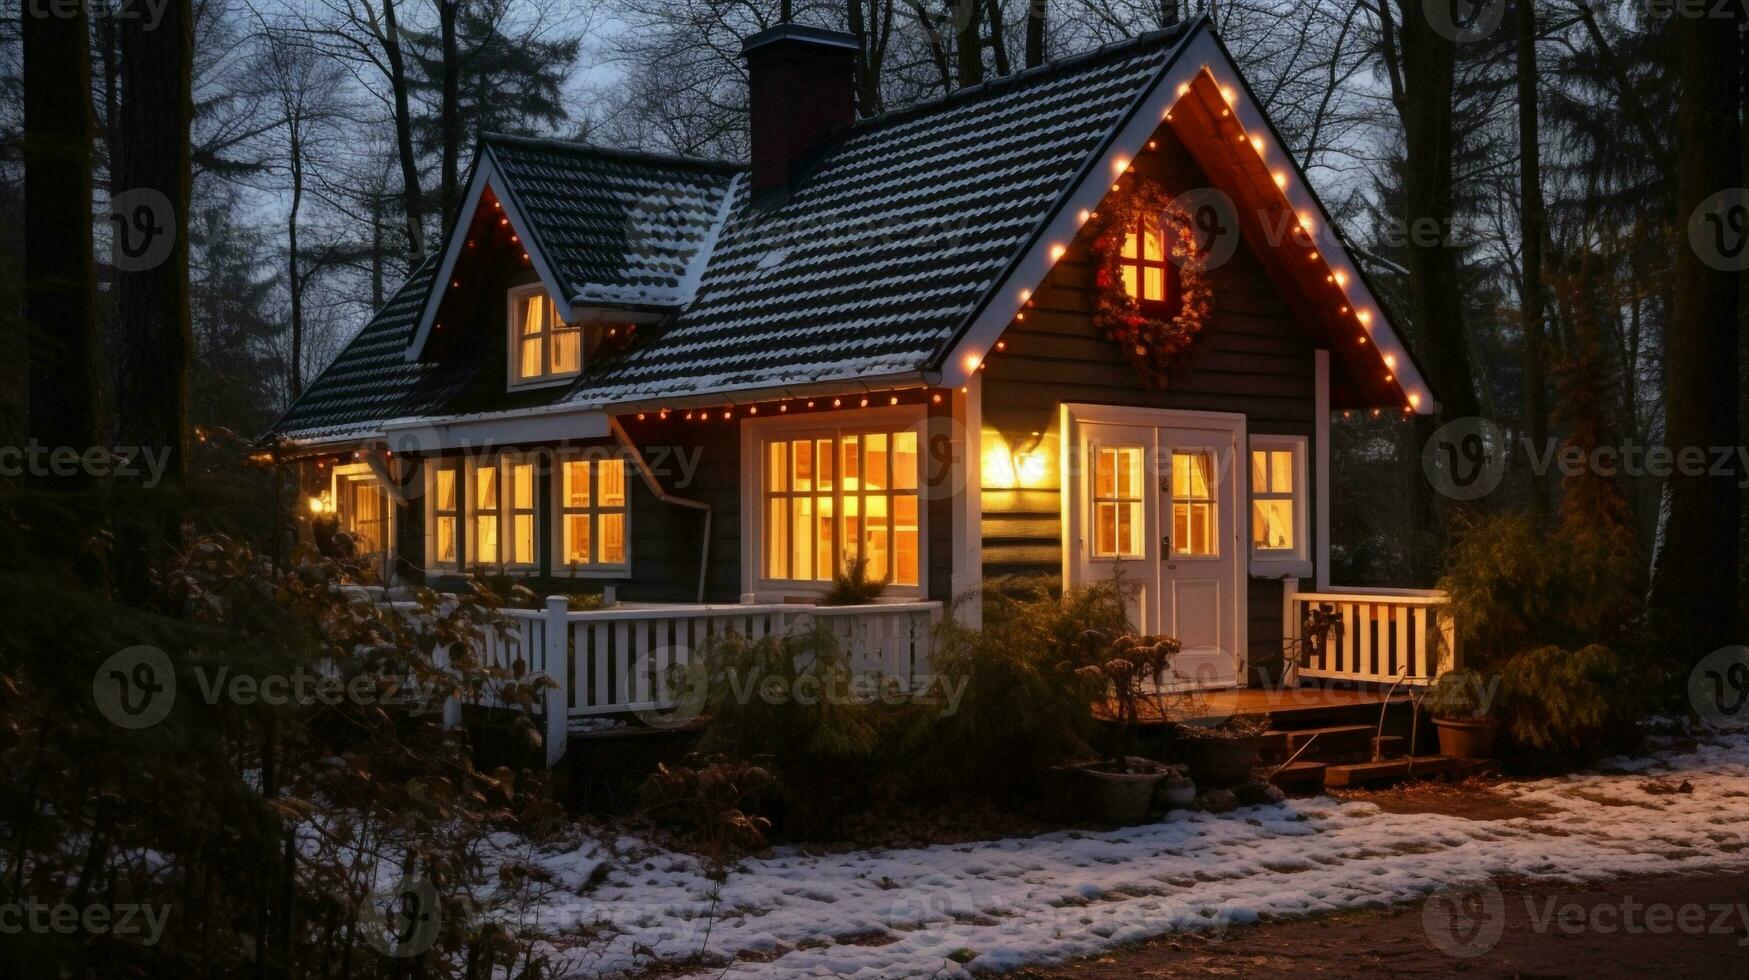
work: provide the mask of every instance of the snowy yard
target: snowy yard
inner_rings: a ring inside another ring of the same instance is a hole
[[[1102,833],[1064,832],[1032,838],[914,849],[810,855],[791,849],[739,864],[721,884],[708,879],[697,860],[631,840],[520,856],[553,876],[553,887],[529,923],[548,933],[561,976],[589,977],[634,972],[659,960],[695,962],[702,977],[948,977],[1060,961],[1174,931],[1224,928],[1228,924],[1407,902],[1446,886],[1508,873],[1538,881],[1579,882],[1633,874],[1668,874],[1742,868],[1749,842],[1749,735],[1738,734],[1636,760],[1615,760],[1597,773],[1501,786],[1501,794],[1536,809],[1540,815],[1487,822],[1434,814],[1390,815],[1373,805],[1318,798],[1225,814],[1178,813],[1164,823]],[[1668,785],[1690,782],[1693,793],[1647,792],[1651,778]]]

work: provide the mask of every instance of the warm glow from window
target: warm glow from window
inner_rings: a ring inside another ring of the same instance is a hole
[[[1170,272],[1163,229],[1157,215],[1146,215],[1138,220],[1138,226],[1127,230],[1118,263],[1126,294],[1141,303],[1164,303],[1168,298]]]
[[[762,442],[763,578],[772,581],[827,582],[858,559],[867,560],[867,577],[899,586],[919,585],[922,548],[919,486],[921,467],[917,433],[909,430],[878,430],[843,428],[818,432],[806,437],[778,437]]]
[[[1172,523],[1171,554],[1175,557],[1210,557],[1218,554],[1216,502],[1214,495],[1216,480],[1214,453],[1206,450],[1176,450],[1171,453]]]
[[[458,540],[457,533],[460,522],[460,469],[453,463],[434,461],[435,468],[432,504],[432,527],[431,552],[427,565],[434,568],[446,567],[454,569],[459,568]]]
[[[511,360],[513,384],[531,383],[579,374],[582,368],[582,328],[561,322],[553,300],[540,288],[519,287],[510,292],[511,340]]]
[[[560,465],[559,512],[559,564],[575,570],[595,566],[623,566],[627,560],[627,498],[626,465],[624,459],[566,459]]]
[[[1096,446],[1094,452],[1094,477],[1092,509],[1093,537],[1093,556],[1097,558],[1139,558],[1144,554],[1143,477],[1144,449],[1138,446]]]
[[[1288,449],[1253,450],[1251,481],[1253,510],[1252,521],[1252,544],[1257,552],[1296,550],[1295,453]]]
[[[391,505],[386,491],[367,467],[360,466],[355,469],[335,472],[331,498],[340,530],[356,538],[357,555],[371,555],[391,550],[390,525]]]

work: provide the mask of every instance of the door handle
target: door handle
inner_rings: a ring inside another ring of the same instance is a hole
[[[1164,534],[1161,539],[1161,560],[1170,560],[1172,540],[1170,534]]]

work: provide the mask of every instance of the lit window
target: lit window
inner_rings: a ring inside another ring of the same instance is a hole
[[[535,463],[520,457],[502,456],[493,459],[473,462],[469,464],[467,559],[470,565],[528,570],[537,566],[538,498]]]
[[[761,444],[764,540],[762,558],[763,578],[773,581],[829,581],[856,560],[867,560],[867,577],[899,586],[919,586],[921,565],[920,458],[916,431],[846,428],[802,436],[770,438]]]
[[[1171,554],[1175,557],[1211,557],[1218,554],[1215,496],[1216,477],[1214,453],[1207,450],[1174,450],[1171,455],[1172,523]]]
[[[427,567],[435,569],[459,569],[460,563],[458,531],[460,527],[461,470],[456,461],[434,461],[430,494],[430,534]]]
[[[355,538],[357,555],[379,554],[390,550],[390,524],[391,504],[387,493],[366,464],[336,468],[333,479],[333,495],[339,529]]]
[[[510,326],[510,359],[512,384],[536,383],[576,375],[582,370],[582,331],[580,327],[563,323],[550,296],[539,286],[513,288],[508,295]]]
[[[1298,437],[1260,437],[1251,439],[1250,450],[1251,542],[1254,559],[1304,559],[1306,554],[1306,503],[1304,465],[1306,440]]]
[[[1126,293],[1141,304],[1165,303],[1168,298],[1172,270],[1168,259],[1164,234],[1159,217],[1151,213],[1139,217],[1137,226],[1127,230],[1118,262]]]
[[[1093,503],[1094,542],[1093,555],[1099,558],[1137,558],[1143,556],[1143,448],[1138,446],[1097,446],[1095,454],[1095,473]]]
[[[627,505],[626,464],[623,459],[566,459],[560,465],[559,510],[559,565],[571,569],[623,567],[627,562]]]

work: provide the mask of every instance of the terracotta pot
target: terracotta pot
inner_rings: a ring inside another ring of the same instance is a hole
[[[1196,784],[1202,786],[1231,786],[1247,781],[1257,763],[1263,740],[1260,735],[1234,738],[1200,737],[1186,739],[1183,744],[1191,777]]]
[[[1166,778],[1167,773],[1144,773],[1128,774],[1105,772],[1094,769],[1083,769],[1083,773],[1092,788],[1087,801],[1090,814],[1100,821],[1123,824],[1137,823],[1147,818],[1157,784]]]
[[[1433,720],[1436,726],[1441,754],[1453,758],[1467,760],[1482,760],[1494,758],[1495,743],[1500,725],[1495,719],[1437,719]]]

